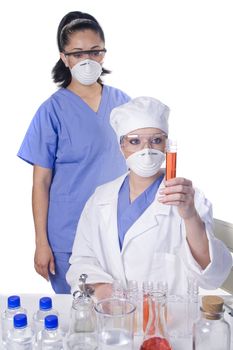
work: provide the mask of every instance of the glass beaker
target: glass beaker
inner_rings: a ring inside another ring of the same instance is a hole
[[[147,299],[148,303],[148,309],[149,315],[147,324],[144,333],[144,339],[142,344],[140,350],[171,350],[171,346],[169,342],[166,322],[165,320],[166,300],[166,296],[164,292],[155,291],[149,295]]]
[[[101,350],[115,350],[119,349],[124,350],[133,350],[134,328],[134,319],[135,307],[132,303],[125,299],[110,298],[99,301],[95,306],[95,308],[97,319],[97,327],[98,349]]]

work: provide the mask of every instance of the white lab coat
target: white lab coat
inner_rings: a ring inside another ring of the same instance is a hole
[[[211,262],[204,271],[194,259],[187,244],[184,224],[175,206],[166,205],[159,203],[156,196],[153,202],[130,228],[126,233],[121,252],[119,245],[117,223],[117,215],[118,193],[126,174],[113,181],[98,187],[87,203],[83,211],[79,222],[70,260],[71,265],[66,276],[72,292],[78,288],[78,278],[83,273],[88,273],[88,283],[96,283],[103,282],[110,283],[115,279],[120,279],[126,286],[127,280],[136,280],[140,283],[145,280],[162,281],[167,280],[170,294],[184,294],[187,289],[187,275],[197,278],[202,288],[213,289],[219,287],[229,274],[232,264],[232,259],[230,253],[224,244],[213,236],[212,221],[212,211],[210,203],[199,190],[195,190],[195,206],[205,225],[209,243]]]

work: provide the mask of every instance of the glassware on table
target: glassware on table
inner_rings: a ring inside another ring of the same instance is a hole
[[[166,297],[164,293],[159,291],[155,291],[147,297],[148,307],[148,321],[144,333],[143,343],[141,346],[140,350],[171,350],[165,317],[166,301]]]
[[[94,307],[96,312],[97,320],[97,328],[98,350],[133,350],[134,328],[134,321],[135,305],[127,300],[126,299],[108,298],[99,301]]]
[[[115,298],[124,298],[125,292],[123,284],[121,280],[114,280],[112,284],[112,297]]]
[[[153,281],[144,281],[142,285],[142,291],[143,303],[142,301],[143,307],[142,305],[143,311],[143,332],[145,332],[147,324],[148,324],[149,312],[149,302],[148,304],[149,297],[152,293],[153,291],[154,285]]]
[[[137,335],[141,335],[142,333],[142,294],[139,290],[138,282],[135,280],[129,280],[127,284],[126,298],[136,306],[136,308],[134,318],[134,334]]]
[[[193,277],[188,275],[187,280],[188,284],[187,293],[187,304],[186,302],[187,308],[186,314],[187,316],[187,334],[192,334],[192,330],[194,322],[196,322],[199,316],[199,288],[198,281]]]
[[[193,350],[203,350],[207,349],[216,350],[230,350],[230,326],[224,318],[224,311],[223,307],[224,301],[221,297],[212,295],[210,296],[205,296],[202,298],[201,317],[194,325],[193,330]]]
[[[73,293],[73,301],[71,311],[71,317],[69,329],[66,339],[67,347],[70,350],[97,350],[96,329],[96,319],[94,309],[94,303],[91,297],[93,293],[93,289],[86,285],[86,280],[88,276],[86,274],[82,274],[79,279],[80,285],[80,290]]]

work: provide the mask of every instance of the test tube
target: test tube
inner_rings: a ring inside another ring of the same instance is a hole
[[[177,142],[174,140],[168,139],[166,145],[166,180],[177,177],[176,176],[176,171],[177,153]]]

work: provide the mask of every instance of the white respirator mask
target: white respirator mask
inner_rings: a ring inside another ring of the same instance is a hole
[[[101,64],[93,60],[87,59],[76,64],[71,70],[71,74],[74,79],[78,80],[81,84],[86,85],[90,85],[96,82],[100,76],[102,72],[102,68]]]
[[[129,169],[130,169],[136,174],[139,176],[144,177],[149,177],[155,175],[161,167],[161,166],[165,159],[165,154],[159,150],[146,148],[132,154],[126,159],[126,163]]]

